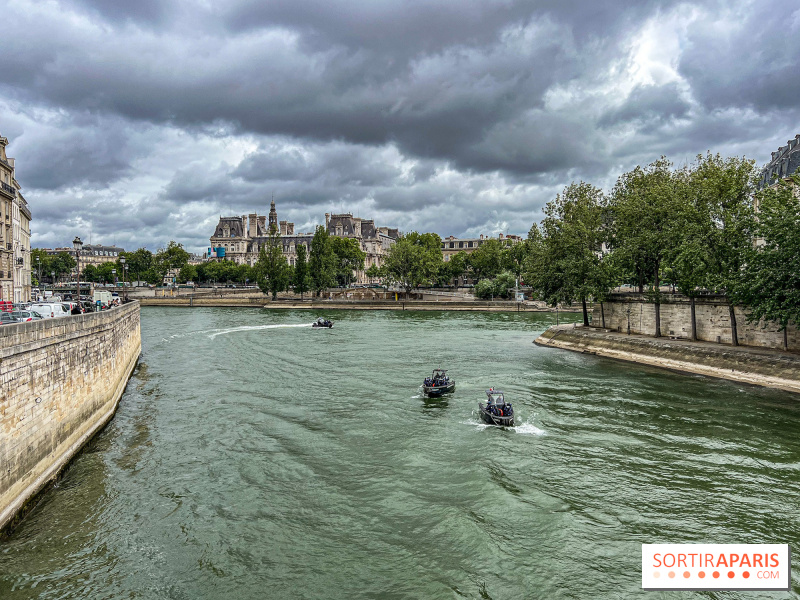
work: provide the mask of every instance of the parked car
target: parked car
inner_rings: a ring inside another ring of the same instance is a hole
[[[9,312],[5,312],[0,312],[0,325],[4,325],[17,323],[19,321]]]
[[[37,312],[44,318],[55,318],[70,316],[70,309],[66,304],[60,303],[35,303],[31,305],[30,310]]]
[[[24,322],[43,319],[42,315],[35,311],[25,310],[21,310],[17,311],[12,311],[11,315],[16,318],[20,322]]]

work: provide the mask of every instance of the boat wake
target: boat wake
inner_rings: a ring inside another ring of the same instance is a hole
[[[470,420],[461,422],[463,424],[473,426],[478,430],[481,431],[487,428],[500,428],[512,431],[519,434],[526,435],[532,435],[539,436],[546,435],[545,431],[539,428],[532,423],[526,422],[510,427],[502,427],[495,425],[491,425],[479,420],[474,416]]]
[[[218,336],[244,331],[262,330],[271,329],[300,328],[311,328],[312,324],[308,323],[309,324],[277,324],[253,326],[244,326],[227,329],[218,330],[208,335],[209,339],[213,339]]]

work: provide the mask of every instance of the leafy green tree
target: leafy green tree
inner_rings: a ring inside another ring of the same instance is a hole
[[[601,251],[605,235],[604,220],[606,202],[601,190],[584,182],[569,186],[544,208],[545,218],[542,222],[541,231],[534,227],[529,235],[530,254],[526,262],[525,281],[539,292],[544,300],[554,306],[560,303],[571,304],[575,301],[581,301],[585,326],[589,326],[586,299],[604,295],[612,283],[613,271]]]
[[[81,277],[83,281],[90,282],[97,282],[98,274],[97,269],[95,265],[89,264],[82,270]]]
[[[378,278],[382,276],[380,268],[376,264],[372,264],[366,271],[365,274],[368,278],[373,279]]]
[[[787,328],[790,322],[800,323],[800,199],[797,194],[800,184],[800,173],[790,175],[789,181],[781,181],[776,187],[762,190],[756,195],[759,209],[756,231],[761,243],[749,251],[737,281],[731,290],[731,299],[748,309],[747,321],[756,322],[762,319],[778,323],[784,332],[784,349],[788,349]]]
[[[513,296],[513,291],[516,286],[516,277],[514,273],[509,272],[505,272],[492,279],[482,279],[475,287],[474,293],[477,297],[483,299],[492,299],[499,298],[508,299]]]
[[[153,267],[154,257],[152,252],[142,247],[133,252],[125,252],[120,254],[125,257],[128,265],[128,271],[133,278],[137,281],[142,281],[144,272]]]
[[[501,241],[496,239],[488,239],[469,255],[468,262],[475,278],[478,280],[485,278],[492,278],[499,274],[503,268],[503,251],[505,247]]]
[[[326,229],[322,226],[318,226],[312,239],[309,262],[309,271],[312,283],[312,288],[318,297],[323,290],[334,284],[336,272],[336,257],[333,252],[331,245],[330,237]]]
[[[335,257],[335,269],[337,281],[346,288],[352,280],[354,271],[358,271],[363,270],[366,253],[361,250],[359,242],[355,238],[333,237],[329,239],[331,249]]]
[[[704,157],[699,155],[691,173],[690,185],[696,203],[703,204],[710,215],[712,230],[708,240],[710,265],[708,287],[728,291],[735,287],[751,249],[756,229],[756,223],[753,199],[757,178],[757,171],[754,161],[736,157],[724,158],[709,153]],[[729,308],[732,344],[738,345],[737,323],[732,303],[729,296]]]
[[[50,263],[51,271],[55,271],[57,277],[68,276],[77,265],[75,258],[68,252],[64,251],[57,254]]]
[[[387,279],[398,283],[408,294],[413,289],[424,283],[436,281],[443,260],[441,250],[441,239],[437,234],[431,233],[420,234],[414,231],[401,236],[389,249],[385,258],[384,267]]]
[[[454,280],[458,285],[458,279],[467,273],[469,266],[467,253],[463,251],[453,254],[447,262],[444,262],[440,268],[439,282],[444,285],[448,284]]]
[[[197,270],[195,266],[187,264],[182,267],[179,272],[178,277],[178,283],[186,283],[190,281],[195,282],[197,277]]]
[[[298,244],[296,247],[296,251],[297,257],[295,263],[294,276],[293,281],[294,293],[301,293],[301,300],[303,299],[304,293],[308,291],[310,282],[306,248],[305,244]]]
[[[501,264],[502,268],[514,274],[517,278],[521,277],[528,254],[530,246],[527,240],[516,243],[511,243],[502,249],[501,254]]]
[[[171,270],[179,270],[189,263],[190,254],[183,248],[183,245],[174,241],[170,241],[165,249],[160,250],[154,257],[154,267],[160,274],[162,278]]]
[[[258,260],[254,269],[257,275],[257,283],[263,294],[271,294],[273,300],[277,299],[277,294],[287,289],[290,282],[290,269],[285,257],[279,232],[273,227],[270,233],[267,243],[261,247]]]
[[[676,222],[674,218],[680,200],[670,162],[664,156],[644,168],[639,166],[619,178],[612,193],[610,208],[613,219],[609,244],[613,252],[614,263],[624,272],[631,274],[642,292],[645,284],[649,284],[647,298],[655,304],[655,337],[660,337],[661,271],[666,265],[666,259],[676,239]]]

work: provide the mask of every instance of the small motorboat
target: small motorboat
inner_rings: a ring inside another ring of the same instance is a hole
[[[434,369],[432,375],[424,380],[423,386],[423,390],[426,395],[430,397],[435,397],[443,395],[443,394],[453,392],[455,388],[455,381],[446,375],[447,371],[442,369]]]
[[[514,412],[511,404],[505,401],[504,392],[491,388],[486,391],[487,399],[486,403],[479,403],[479,409],[482,420],[488,424],[507,427],[514,426]]]
[[[312,325],[313,328],[333,328],[333,322],[329,320],[320,317]]]

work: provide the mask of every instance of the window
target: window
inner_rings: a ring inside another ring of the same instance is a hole
[[[464,242],[462,241],[463,242],[459,242],[459,248],[463,248],[464,246]]]
[[[449,246],[451,249],[455,248],[455,244],[454,242],[450,242]]]
[[[469,242],[468,243],[468,247],[471,248],[473,247],[473,242],[471,241]]]

